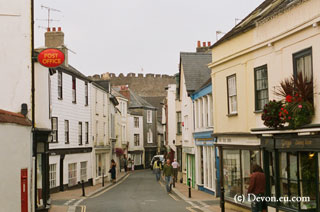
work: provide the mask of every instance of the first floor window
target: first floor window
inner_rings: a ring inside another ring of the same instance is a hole
[[[135,128],[139,128],[139,117],[134,117],[134,126]]]
[[[72,102],[75,103],[76,103],[76,78],[74,77],[72,77]]]
[[[261,66],[254,69],[255,81],[255,110],[258,111],[263,109],[264,105],[268,103],[269,99],[268,92],[268,80],[267,65],[263,65],[265,66]]]
[[[77,163],[70,163],[72,164],[68,164],[68,185],[71,186],[76,185],[77,183]]]
[[[178,112],[176,113],[177,117],[177,134],[181,134],[182,132],[182,123],[181,112]]]
[[[85,122],[85,143],[88,144],[89,142],[89,123],[87,122]]]
[[[49,184],[50,188],[52,188],[56,187],[56,164],[50,164],[49,169]]]
[[[153,137],[151,129],[149,129],[149,131],[147,133],[147,143],[153,143]]]
[[[237,112],[237,97],[236,80],[236,75],[232,75],[232,76],[227,77],[227,82],[228,100],[228,110],[229,114],[236,114]]]
[[[67,120],[65,120],[65,143],[69,143],[69,121]]]
[[[140,135],[138,134],[134,134],[134,146],[140,146]]]
[[[51,122],[52,126],[52,142],[58,142],[58,118],[56,117],[52,117],[51,121],[52,123]]]
[[[85,181],[83,182],[87,181],[87,161],[83,162],[81,162],[80,165],[80,175],[81,181]]]
[[[79,122],[78,129],[78,139],[79,145],[82,145],[82,122]]]

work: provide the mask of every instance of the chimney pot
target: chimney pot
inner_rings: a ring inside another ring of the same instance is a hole
[[[56,30],[55,26],[54,28],[53,26],[52,31],[54,31],[55,33]]]
[[[197,43],[197,47],[200,48],[201,46],[201,41],[198,41]]]
[[[47,30],[47,32],[50,32],[50,27],[48,27]]]
[[[58,31],[60,32],[61,31],[61,27],[58,27]]]
[[[208,46],[210,47],[211,46],[211,42],[209,40],[208,42]]]
[[[206,42],[203,42],[203,47],[206,47]]]

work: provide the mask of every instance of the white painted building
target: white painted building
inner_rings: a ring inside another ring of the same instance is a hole
[[[107,88],[105,88],[97,83],[93,82],[90,83],[91,97],[91,127],[93,146],[93,173],[94,183],[102,183],[102,176],[105,176],[107,181],[109,176],[108,171],[110,166],[110,162],[112,157],[111,142],[109,138],[110,137],[109,124],[109,108],[110,102],[109,97],[110,95]]]
[[[198,51],[203,47],[198,46],[197,52],[181,52],[180,55],[179,85],[178,94],[178,98],[181,103],[181,114],[177,113],[177,117],[178,121],[182,121],[181,125],[182,125],[181,135],[182,137],[182,170],[184,182],[187,183],[187,180],[190,179],[192,187],[196,187],[196,170],[195,149],[196,151],[195,143],[193,138],[194,126],[194,119],[193,115],[194,107],[191,97],[190,97],[193,92],[199,89],[204,82],[210,77],[210,71],[206,65],[211,61],[211,53],[202,52]],[[203,48],[205,51],[206,47]]]
[[[32,50],[31,35],[31,1],[25,1],[14,0],[10,1],[1,1],[0,23],[1,27],[0,32],[0,44],[1,48],[0,59],[0,68],[2,76],[0,79],[0,94],[1,98],[0,105],[0,134],[2,147],[0,151],[0,157],[2,172],[0,175],[0,190],[3,192],[0,199],[1,211],[21,211],[22,208],[31,211],[34,209],[34,184],[33,180],[32,141],[32,129],[31,122],[27,120],[24,116],[20,114],[22,104],[26,104],[27,112],[27,117],[31,119],[32,110],[31,77],[31,56]]]
[[[91,108],[89,82],[88,78],[70,65],[67,60],[64,65],[54,69],[54,73],[50,77],[50,98],[51,118],[52,140],[49,145],[50,158],[49,159],[50,166],[49,171],[49,179],[50,189],[53,191],[61,190],[78,185],[82,180],[87,183],[92,184],[93,177],[92,156],[91,117]],[[67,52],[64,46],[63,34],[60,30],[46,32],[46,46],[61,48],[65,53],[68,59]]]
[[[142,116],[138,114],[134,114],[133,111],[128,117],[128,133],[129,131],[128,138],[129,142],[128,151],[128,159],[134,160],[134,165],[137,166],[143,166],[143,165],[144,157],[143,159],[144,152],[144,148],[143,143],[144,145],[143,126],[143,116]]]
[[[176,137],[177,131],[177,124],[176,105],[176,84],[168,84],[166,104],[167,106],[167,118],[166,122],[167,128],[166,126],[167,134],[167,138],[168,146],[177,153],[177,149],[176,147],[177,141]],[[175,159],[177,156],[177,154],[175,154]]]

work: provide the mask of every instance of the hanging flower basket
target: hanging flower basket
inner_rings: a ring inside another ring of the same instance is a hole
[[[120,148],[116,148],[116,152],[115,150],[117,156],[119,157],[124,154],[124,153],[123,149]]]
[[[300,73],[296,78],[292,77],[284,80],[280,83],[280,87],[275,93],[277,96],[282,97],[282,101],[276,101],[274,100],[265,105],[263,113],[261,118],[264,122],[264,125],[268,127],[272,127],[276,128],[283,127],[286,122],[289,128],[295,129],[307,124],[311,123],[314,114],[313,97],[313,84],[305,78]]]
[[[281,101],[277,101],[273,100],[264,106],[262,117],[261,117],[264,122],[264,125],[270,128],[281,128],[284,126],[285,122],[281,117],[280,114],[281,108],[283,107],[283,103]]]

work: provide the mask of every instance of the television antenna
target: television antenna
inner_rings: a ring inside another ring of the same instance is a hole
[[[53,8],[42,5],[41,4],[41,9],[46,9],[48,12],[48,18],[46,19],[36,19],[42,21],[47,21],[47,25],[48,23],[47,27],[50,28],[50,23],[54,21],[60,21],[58,20],[52,19],[50,18],[51,12],[61,12],[60,10]]]

